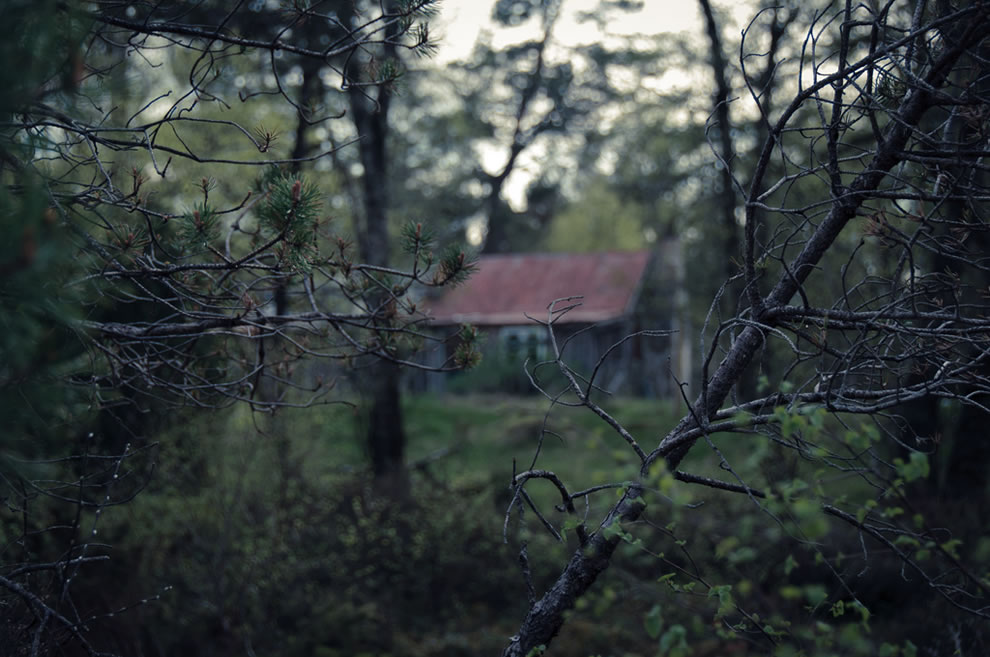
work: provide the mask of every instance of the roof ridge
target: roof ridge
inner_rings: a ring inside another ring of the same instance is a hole
[[[626,316],[631,310],[655,252],[650,249],[631,251],[607,251],[576,253],[556,252],[530,252],[510,254],[490,254],[479,259],[478,269],[466,282],[455,288],[443,291],[438,298],[426,303],[434,324],[444,325],[468,322],[483,325],[521,325],[531,323],[525,316],[545,316],[548,305],[556,299],[572,296],[583,296],[582,303],[560,318],[560,323],[584,323],[608,321]]]

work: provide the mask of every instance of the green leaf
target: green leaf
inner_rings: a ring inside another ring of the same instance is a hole
[[[894,541],[893,540],[894,544],[900,547],[918,548],[922,544],[915,538],[903,534],[896,537]]]
[[[801,590],[798,586],[788,585],[780,588],[779,593],[781,597],[787,600],[795,600],[801,596]]]
[[[748,427],[752,421],[753,415],[750,413],[742,411],[733,416],[732,421],[735,426],[741,428]]]
[[[719,600],[719,606],[716,613],[716,618],[721,618],[733,611],[734,607],[734,600],[732,594],[732,585],[719,585],[711,588],[708,593],[708,598],[717,597]]]
[[[894,461],[898,475],[906,482],[911,482],[921,478],[929,477],[930,469],[927,455],[920,452],[912,452],[907,463],[902,459],[895,459]]]
[[[757,554],[756,550],[752,547],[748,546],[742,546],[728,555],[728,561],[733,564],[738,564],[752,561],[756,558]]]
[[[865,433],[853,430],[850,430],[845,432],[843,436],[844,442],[855,450],[859,451],[863,451],[867,449],[871,446],[871,442],[869,436]]]
[[[868,622],[871,615],[869,611],[862,603],[855,599],[850,605],[860,613],[862,626],[866,631],[870,630]]]
[[[825,601],[828,596],[827,592],[824,586],[819,584],[812,584],[804,587],[804,595],[808,602],[814,607],[816,607]]]
[[[716,596],[721,598],[723,594],[731,592],[733,586],[729,585],[718,585],[710,588],[708,595],[709,598],[716,597]]]
[[[765,624],[762,629],[763,633],[773,637],[781,637],[785,635],[785,632],[778,630],[769,624]]]
[[[955,558],[959,558],[958,548],[962,543],[961,539],[952,539],[942,544],[941,543],[941,548],[953,557]]]
[[[662,636],[659,643],[659,652],[670,657],[685,657],[689,654],[686,639],[687,631],[681,624],[672,625]]]
[[[662,628],[662,622],[661,611],[659,605],[654,605],[645,616],[644,623],[647,633],[651,639],[656,639],[660,636],[660,632]]]
[[[829,527],[827,518],[820,510],[819,506],[810,500],[804,499],[796,501],[793,506],[794,513],[799,523],[801,530],[809,540],[818,540],[822,538],[827,534]]]
[[[734,536],[729,536],[719,542],[715,549],[715,554],[717,558],[722,559],[739,545],[740,541],[738,537]]]
[[[798,564],[796,560],[792,554],[788,554],[784,564],[785,575],[789,575],[794,569]]]

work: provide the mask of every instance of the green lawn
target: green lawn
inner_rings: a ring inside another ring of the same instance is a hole
[[[499,488],[508,485],[515,458],[517,471],[531,468],[544,427],[552,433],[543,434],[543,444],[535,467],[552,470],[577,489],[609,481],[633,478],[636,474],[635,455],[619,435],[587,409],[558,406],[547,416],[550,405],[544,398],[497,395],[471,396],[421,396],[406,396],[403,404],[405,427],[408,439],[407,464],[424,464],[431,474],[454,486],[465,485],[474,487],[490,483]],[[336,404],[283,413],[277,420],[280,431],[290,432],[294,449],[304,451],[307,468],[352,470],[366,468],[362,439],[363,416],[350,405]],[[609,401],[608,408],[648,451],[677,421],[670,403],[656,400],[618,399]],[[240,430],[250,430],[251,421],[246,412],[237,412],[229,421]]]

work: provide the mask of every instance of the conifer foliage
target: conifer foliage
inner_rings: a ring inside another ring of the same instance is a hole
[[[314,356],[349,362],[367,356],[412,364],[410,350],[395,347],[399,335],[423,320],[409,287],[459,281],[470,269],[470,258],[440,253],[427,235],[406,239],[416,259],[410,271],[358,263],[348,239],[338,234],[317,183],[297,172],[300,165],[329,155],[323,152],[301,158],[280,156],[279,131],[240,122],[241,107],[270,112],[272,95],[311,126],[342,118],[325,107],[298,106],[290,87],[300,61],[321,67],[324,87],[335,79],[341,98],[351,89],[394,84],[404,73],[397,58],[346,64],[356,52],[378,48],[428,53],[432,48],[427,23],[435,3],[419,0],[388,5],[280,3],[158,3],[151,5],[53,3],[49,9],[57,24],[75,26],[75,41],[58,44],[54,65],[41,70],[9,112],[3,140],[4,174],[34,179],[47,217],[75,242],[71,259],[79,269],[71,288],[83,310],[74,326],[88,345],[89,363],[77,372],[74,382],[96,387],[103,403],[115,398],[211,406],[242,400],[255,402],[266,380],[283,392],[265,398],[264,407],[312,402],[327,391],[326,372],[311,371],[307,381],[293,375],[297,359]],[[19,9],[26,24],[37,25],[44,15],[26,4]],[[294,386],[307,391],[304,399],[284,393]]]

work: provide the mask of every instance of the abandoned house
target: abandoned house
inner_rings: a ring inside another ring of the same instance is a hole
[[[532,386],[522,367],[528,359],[531,373],[536,363],[555,359],[546,324],[551,318],[548,306],[557,299],[556,310],[572,306],[571,310],[553,315],[554,334],[563,359],[579,376],[588,377],[608,350],[619,342],[597,369],[595,385],[611,392],[650,397],[668,397],[677,391],[673,377],[685,381],[689,355],[682,324],[682,266],[678,241],[666,240],[653,249],[628,252],[566,253],[519,253],[480,256],[477,271],[466,282],[425,301],[432,329],[453,336],[460,324],[474,325],[482,335],[482,363],[472,371],[445,375],[429,375],[415,387],[437,392],[465,389],[519,393],[532,392]],[[536,368],[536,381],[557,393],[564,382],[555,363]],[[429,364],[440,364],[454,352],[457,338],[452,336],[442,347],[426,353]],[[661,336],[640,336],[621,342],[625,336],[643,330],[671,332]]]

